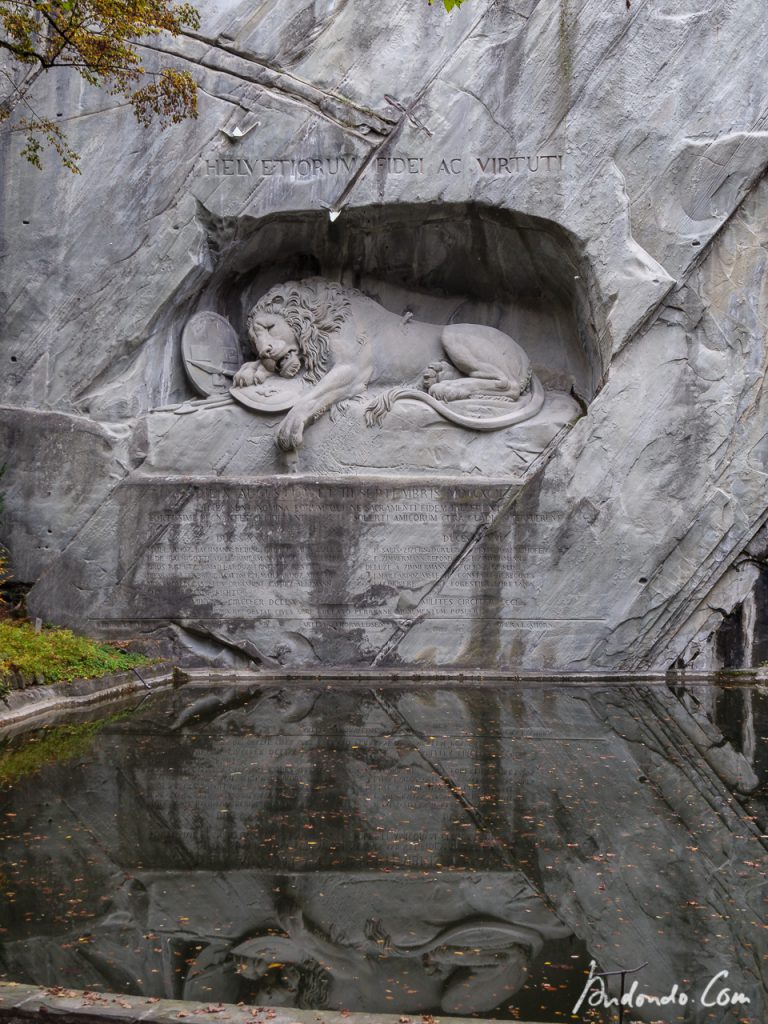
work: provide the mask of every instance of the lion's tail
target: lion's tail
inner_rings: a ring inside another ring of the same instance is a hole
[[[413,388],[403,387],[395,387],[381,394],[366,407],[365,414],[365,419],[367,427],[380,426],[386,415],[391,409],[393,403],[402,398],[416,398],[427,394]]]
[[[393,388],[385,392],[370,403],[365,412],[366,426],[380,425],[396,401],[403,399],[416,400],[427,404],[446,420],[471,429],[483,431],[497,430],[527,421],[537,415],[544,405],[545,397],[544,387],[536,376],[532,375],[528,400],[516,403],[514,411],[494,417],[474,417],[465,415],[453,409],[451,403],[438,400],[428,393],[414,388],[400,387]]]

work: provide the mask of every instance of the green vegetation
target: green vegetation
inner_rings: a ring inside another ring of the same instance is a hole
[[[152,661],[144,655],[128,652],[112,645],[102,644],[64,629],[50,628],[37,632],[31,624],[8,617],[10,610],[0,590],[0,697],[12,689],[35,683],[52,683],[80,678],[97,678],[108,674],[125,671]],[[8,569],[7,551],[0,545],[0,587],[12,577]],[[0,493],[0,513],[3,506],[3,499]],[[1,477],[5,469],[4,465],[0,470]]]
[[[0,750],[0,785],[9,785],[49,764],[71,760],[85,753],[98,733],[107,725],[123,718],[130,714],[131,710],[124,710],[106,718],[82,723],[62,725],[50,728],[34,736],[25,737],[21,746],[10,746]]]
[[[140,124],[147,125],[154,119],[163,127],[197,115],[197,85],[188,71],[169,66],[153,71],[144,67],[140,54],[148,39],[164,32],[177,36],[200,27],[200,16],[189,3],[175,4],[169,0],[0,0],[0,47],[7,68],[0,68],[5,94],[0,93],[0,122],[18,108],[26,113],[10,130],[23,132],[27,139],[22,154],[32,165],[41,168],[40,154],[45,144],[53,147],[66,167],[78,174],[78,154],[72,150],[59,124],[36,113],[30,103],[30,89],[39,75],[53,68],[71,69],[92,86],[100,86],[131,105]]]
[[[33,682],[51,683],[79,678],[92,678],[115,672],[121,672],[146,663],[151,660],[142,655],[123,651],[109,645],[101,644],[63,629],[45,629],[37,633],[31,624],[0,620],[0,692],[7,691],[15,685]]]
[[[8,568],[8,553],[4,547],[0,544],[0,588],[11,578],[10,572]],[[0,614],[2,614],[2,609],[6,602],[0,591]],[[3,495],[0,492],[0,513],[2,513],[4,505]],[[0,477],[3,476],[6,470],[6,464],[0,467]]]

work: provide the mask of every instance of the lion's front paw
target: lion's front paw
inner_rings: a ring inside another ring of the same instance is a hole
[[[468,397],[466,390],[459,382],[451,381],[444,381],[435,384],[429,388],[429,394],[437,400],[448,402],[462,399]]]
[[[278,432],[276,441],[277,445],[281,450],[286,452],[294,450],[301,446],[303,440],[304,424],[303,417],[293,410],[286,415],[282,422]]]
[[[256,361],[244,363],[235,374],[233,380],[233,386],[237,388],[253,385],[256,381],[256,373],[260,364]]]

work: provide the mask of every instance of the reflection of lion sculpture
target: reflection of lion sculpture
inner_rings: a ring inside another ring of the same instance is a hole
[[[276,442],[285,451],[300,447],[305,427],[339,401],[362,394],[371,383],[396,385],[373,401],[366,412],[367,424],[379,423],[395,401],[409,399],[426,403],[447,420],[474,430],[495,430],[522,422],[536,415],[544,403],[543,387],[532,373],[527,355],[513,339],[495,328],[470,324],[435,325],[402,319],[356,291],[317,278],[272,287],[253,308],[248,318],[248,332],[257,360],[243,365],[234,377],[235,388],[261,383],[271,375],[294,378],[303,366],[305,380],[309,385],[284,418]],[[490,415],[477,414],[484,405],[490,407]]]

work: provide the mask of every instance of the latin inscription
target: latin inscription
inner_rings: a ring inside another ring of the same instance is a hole
[[[468,174],[481,177],[507,177],[517,175],[541,175],[558,174],[563,171],[564,154],[539,154],[477,155],[430,157],[407,155],[381,156],[373,159],[372,168],[380,175],[396,177],[422,176],[448,177]],[[211,157],[203,159],[197,170],[198,176],[215,177],[276,177],[298,182],[322,179],[347,178],[364,166],[363,158],[353,154],[334,156],[288,157]]]
[[[270,487],[205,485],[198,489],[158,488],[144,505],[132,535],[149,539],[139,560],[126,550],[133,591],[142,598],[137,618],[161,618],[173,609],[180,617],[302,623],[302,630],[322,630],[338,625],[388,628],[416,613],[447,620],[474,617],[505,619],[516,630],[548,628],[536,615],[545,572],[552,558],[551,533],[560,521],[560,512],[511,510],[504,517],[506,538],[490,559],[482,544],[462,555],[478,528],[489,521],[499,500],[508,492],[504,486],[412,486],[318,484]]]
[[[212,158],[204,159],[200,173],[207,176],[229,177],[234,176],[247,176],[282,177],[294,180],[328,177],[335,177],[353,172],[359,167],[359,158],[354,155],[341,155],[333,157],[291,158],[287,157],[263,158],[250,157]]]

